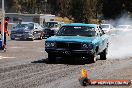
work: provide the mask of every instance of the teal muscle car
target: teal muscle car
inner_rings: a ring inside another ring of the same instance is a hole
[[[96,24],[91,24],[75,23],[71,23],[73,24],[68,24],[64,25],[61,27],[56,35],[49,38],[45,41],[45,50],[48,54],[48,60],[49,62],[53,62],[56,61],[56,57],[63,57],[61,58],[70,57],[77,57],[86,58],[90,63],[94,63],[96,60],[96,56],[99,55],[101,60],[106,60],[106,56],[108,48],[109,40],[108,42],[109,37],[110,36],[106,35],[100,26]]]

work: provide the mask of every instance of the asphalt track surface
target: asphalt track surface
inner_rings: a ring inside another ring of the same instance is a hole
[[[44,50],[44,41],[46,40],[25,41],[11,41],[9,38],[7,44],[8,42],[7,50],[6,52],[0,51],[0,88],[84,88],[80,84],[78,80],[80,78],[81,74],[81,69],[84,67],[89,73],[89,78],[92,79],[132,79],[132,58],[130,57],[119,59],[121,58],[108,57],[108,59],[103,61],[104,60],[99,60],[95,63],[90,64],[86,63],[85,64],[80,61],[75,61],[69,60],[67,61],[63,60],[59,60],[58,59],[56,63],[48,63],[47,58],[47,54]],[[132,86],[87,86],[86,88],[132,88]],[[113,43],[114,45],[117,43],[115,39],[117,38],[115,37],[110,40],[112,40],[110,46],[110,48]]]

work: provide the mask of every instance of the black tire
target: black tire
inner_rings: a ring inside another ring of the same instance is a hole
[[[96,55],[94,54],[92,55],[90,55],[89,58],[89,62],[91,63],[95,63],[97,59],[96,60]]]
[[[108,48],[106,48],[100,55],[100,60],[106,60],[108,58],[106,57]]]
[[[11,40],[15,40],[15,38],[11,38]]]
[[[41,35],[38,39],[38,40],[42,40],[43,38]]]
[[[51,63],[56,62],[56,56],[54,54],[48,53],[48,62],[53,62]]]
[[[34,41],[34,38],[30,38],[27,40],[31,41]]]

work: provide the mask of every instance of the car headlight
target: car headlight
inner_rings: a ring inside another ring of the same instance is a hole
[[[93,45],[91,44],[82,44],[82,49],[90,49],[90,51],[93,47]]]
[[[46,48],[50,48],[51,46],[51,48],[55,47],[56,43],[55,45],[55,42],[46,42],[45,45]]]

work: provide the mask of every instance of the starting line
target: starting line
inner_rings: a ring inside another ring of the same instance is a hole
[[[0,56],[0,59],[8,59],[6,58],[10,59],[11,58],[11,59],[16,57],[7,57]]]

